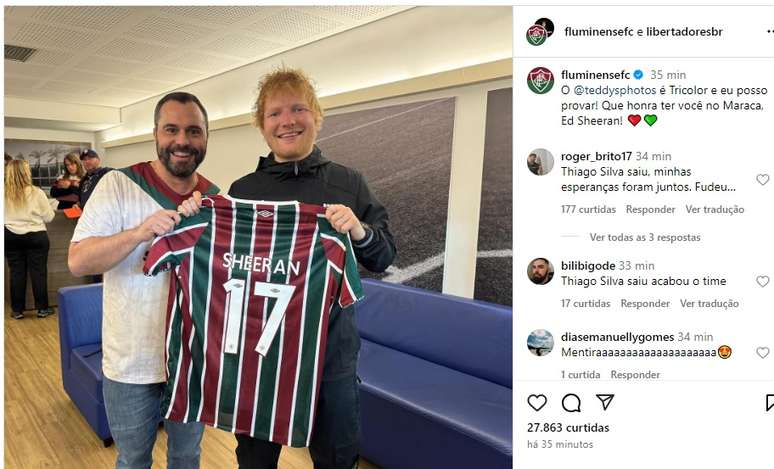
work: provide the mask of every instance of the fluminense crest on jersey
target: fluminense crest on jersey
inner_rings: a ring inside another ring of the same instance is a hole
[[[163,402],[164,417],[181,422],[198,421],[225,430],[295,447],[308,446],[323,367],[329,318],[334,302],[345,308],[363,296],[350,236],[335,231],[324,217],[325,207],[294,202],[251,201],[219,196],[204,198],[200,214],[184,220],[176,230],[154,241],[145,264],[146,274],[153,275],[170,265],[175,267],[171,275],[166,347],[168,377]]]

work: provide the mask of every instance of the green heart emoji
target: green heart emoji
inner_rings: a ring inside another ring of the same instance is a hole
[[[645,115],[644,118],[645,122],[650,126],[654,126],[653,125],[657,120],[657,116],[655,115]]]

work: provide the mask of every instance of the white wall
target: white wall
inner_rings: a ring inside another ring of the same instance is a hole
[[[26,128],[4,127],[4,138],[9,139],[34,140],[64,142],[87,142],[93,145],[95,138],[94,132],[80,132],[56,130],[44,129],[30,129]]]
[[[120,110],[112,107],[65,103],[61,102],[53,106],[51,101],[41,101],[12,97],[5,97],[4,108],[5,118],[16,118],[32,120],[57,121],[66,121],[70,123],[93,125],[98,125],[102,128],[121,123]]]

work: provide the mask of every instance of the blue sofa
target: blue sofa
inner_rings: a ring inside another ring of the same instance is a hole
[[[442,468],[447,469],[512,469],[512,309],[500,306],[373,280],[363,280],[365,299],[357,305],[356,319],[362,342],[359,363],[362,438],[361,455],[384,469]]]
[[[105,410],[102,392],[102,360],[101,337],[102,309],[102,283],[61,288],[58,293],[61,364],[63,385],[65,390],[99,438],[103,440],[105,447],[111,446],[112,441]]]

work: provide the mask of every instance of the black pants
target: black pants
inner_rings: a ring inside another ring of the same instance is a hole
[[[310,454],[314,464],[314,469],[352,469],[358,460],[360,431],[359,394],[356,375],[353,373],[345,378],[322,382],[310,446]],[[282,445],[252,438],[246,435],[236,435],[237,443],[236,454],[240,469],[276,469]]]
[[[28,271],[32,282],[32,286],[36,309],[49,308],[47,286],[47,262],[49,247],[49,239],[46,231],[31,232],[23,235],[18,235],[4,228],[5,254],[10,272],[11,307],[13,312],[22,312],[25,308],[25,304],[27,277]]]

